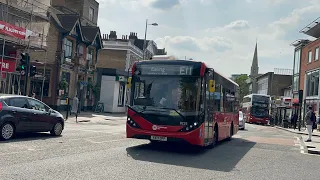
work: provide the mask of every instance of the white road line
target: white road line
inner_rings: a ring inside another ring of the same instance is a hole
[[[124,139],[113,140],[105,141],[94,141],[90,139],[84,139],[87,141],[91,143],[98,144],[104,143],[115,142],[127,140],[130,140],[126,138],[122,138]]]
[[[253,128],[256,129],[256,127],[255,127],[251,124],[245,124],[248,125]]]

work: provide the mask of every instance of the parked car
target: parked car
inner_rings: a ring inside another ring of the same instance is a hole
[[[4,94],[0,94],[0,139],[4,140],[8,140],[14,137],[15,133],[28,132],[49,132],[55,136],[60,136],[64,128],[64,120],[63,115],[56,111],[52,109],[44,103],[34,98],[25,96]]]
[[[239,129],[244,130],[245,128],[245,119],[242,111],[239,111]]]

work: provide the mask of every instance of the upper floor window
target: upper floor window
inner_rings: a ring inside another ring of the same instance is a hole
[[[306,86],[307,96],[314,96],[318,95],[319,85],[319,70],[315,70],[317,71],[310,72],[306,74]]]
[[[78,55],[81,56],[84,54],[84,49],[83,45],[79,44],[77,50]]]
[[[308,53],[308,63],[311,63],[312,61],[312,53],[311,49]]]
[[[73,50],[73,41],[70,40],[66,38],[64,38],[63,45],[64,54],[66,58],[71,58],[73,53],[72,54]]]
[[[300,73],[300,61],[301,53],[301,49],[299,49],[295,51],[294,62],[294,74],[296,74]]]
[[[91,7],[89,7],[89,19],[90,21],[94,21],[94,9]]]
[[[319,58],[319,47],[316,47],[315,50],[315,57],[314,58],[316,62]]]
[[[91,62],[93,58],[93,49],[89,48],[88,47],[87,54],[87,59],[86,57],[87,61],[90,61]]]

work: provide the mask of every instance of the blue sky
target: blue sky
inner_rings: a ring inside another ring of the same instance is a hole
[[[145,19],[149,19],[149,23],[156,22],[160,25],[156,27],[149,26],[148,31],[147,38],[155,40],[159,48],[165,47],[169,55],[174,55],[182,59],[186,56],[195,60],[203,61],[220,72],[228,76],[235,73],[249,73],[253,55],[256,39],[258,40],[258,53],[260,73],[271,71],[275,68],[292,68],[293,58],[293,48],[289,44],[297,39],[306,38],[312,39],[298,31],[320,16],[320,0],[274,0],[97,0],[100,4],[98,25],[99,25],[102,33],[107,34],[112,30],[117,31],[118,37],[134,32],[138,33],[139,38],[144,38]]]

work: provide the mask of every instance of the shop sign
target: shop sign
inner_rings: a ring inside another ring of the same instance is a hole
[[[16,63],[15,60],[2,59],[4,60],[2,61],[1,57],[0,59],[0,69],[2,69],[2,72],[15,72],[16,67]]]
[[[28,39],[28,37],[33,36],[38,36],[38,34],[31,31],[27,29],[22,28],[8,23],[3,21],[0,21],[0,34],[2,34],[10,36],[21,39]]]

